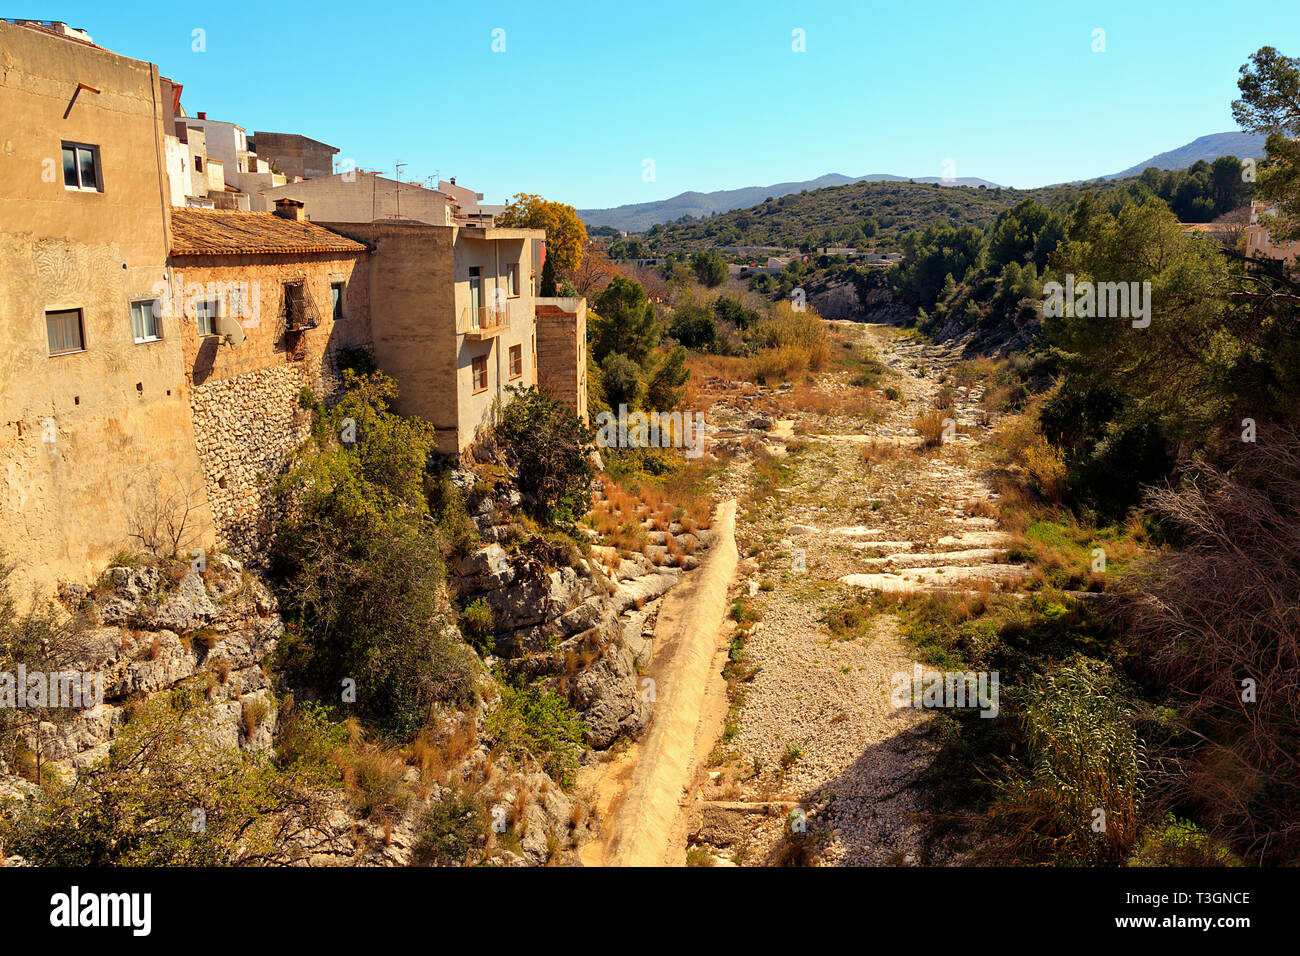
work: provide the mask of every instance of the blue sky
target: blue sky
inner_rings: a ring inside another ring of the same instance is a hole
[[[584,207],[651,201],[692,189],[701,191],[813,178],[825,173],[938,176],[949,158],[956,173],[1024,188],[1115,172],[1203,134],[1234,129],[1229,107],[1239,66],[1262,44],[1300,56],[1300,1],[1255,0],[1251,3],[1044,2],[632,3],[362,4],[319,2],[214,8],[208,14],[172,3],[55,3],[34,14],[85,28],[101,46],[159,64],[162,73],[182,83],[185,109],[255,129],[304,133],[330,143],[361,167],[389,171],[402,160],[402,179],[455,175],[494,203],[522,190]],[[806,52],[792,52],[792,30],[804,30]],[[193,52],[193,30],[205,30],[206,52]],[[1105,52],[1092,52],[1094,29],[1105,30]],[[505,30],[505,52],[492,51],[495,29]],[[654,182],[642,178],[645,159],[654,160]]]

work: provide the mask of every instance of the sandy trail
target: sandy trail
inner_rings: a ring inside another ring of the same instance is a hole
[[[719,652],[725,653],[723,625],[729,588],[739,561],[734,536],[736,502],[728,500],[719,505],[712,522],[713,541],[700,568],[664,597],[655,628],[655,654],[646,675],[655,682],[654,716],[645,737],[602,768],[595,786],[596,807],[603,819],[599,836],[584,847],[580,855],[585,865],[634,866],[684,865],[685,853],[683,800],[712,740],[712,727],[719,703],[725,711],[725,691],[721,691]]]

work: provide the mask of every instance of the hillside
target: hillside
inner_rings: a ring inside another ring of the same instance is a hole
[[[762,203],[768,197],[779,198],[796,193],[861,182],[907,182],[908,178],[891,174],[877,173],[852,178],[835,172],[811,180],[706,192],[689,191],[665,200],[627,205],[603,209],[581,209],[577,213],[589,227],[608,226],[627,231],[642,231],[658,223],[670,222],[685,216],[701,218]],[[997,188],[995,183],[972,177],[960,177],[948,185]],[[924,177],[913,180],[922,183],[941,182],[937,177]]]
[[[644,235],[648,245],[656,252],[697,249],[735,245],[795,247],[806,240],[893,248],[902,234],[936,223],[985,225],[1001,212],[1031,198],[1045,205],[1067,205],[1086,189],[1105,191],[1126,187],[1118,181],[1066,185],[1027,190],[961,186],[942,188],[934,184],[902,182],[860,182],[789,195],[758,203],[750,208],[730,211],[704,221],[665,224],[653,227]]]
[[[1156,155],[1123,171],[1103,177],[1108,180],[1118,179],[1141,174],[1145,169],[1153,167],[1163,170],[1183,169],[1200,160],[1210,162],[1222,156],[1232,155],[1242,158],[1263,158],[1266,136],[1236,131],[1232,131],[1202,136],[1183,146]]]

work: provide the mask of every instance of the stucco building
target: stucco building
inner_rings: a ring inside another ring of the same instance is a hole
[[[257,551],[275,522],[269,491],[311,423],[302,391],[329,402],[352,349],[371,349],[377,365],[399,383],[398,410],[432,422],[444,452],[463,453],[513,386],[543,385],[585,414],[585,302],[536,297],[545,240],[543,231],[497,227],[481,196],[450,181],[417,193],[429,201],[425,222],[376,216],[343,189],[359,185],[330,175],[291,185],[305,200],[249,179],[255,193],[231,187],[230,176],[258,177],[262,164],[238,126],[183,115],[179,83],[159,76],[156,66],[101,50],[80,32],[0,21],[0,113],[9,123],[0,133],[0,331],[7,348],[0,356],[0,545],[19,570],[18,585],[47,591],[58,579],[91,580],[116,551],[142,545],[149,514],[184,513],[182,550],[219,544],[247,558]],[[274,213],[231,209],[254,195],[273,204]]]
[[[1259,221],[1264,217],[1275,216],[1277,209],[1264,202],[1254,201],[1251,205],[1249,222],[1246,232],[1246,255],[1251,258],[1263,258],[1281,261],[1287,266],[1294,268],[1300,255],[1300,241],[1273,242],[1268,227]]]
[[[169,185],[165,171],[163,96],[156,66],[106,51],[74,35],[0,21],[4,68],[0,73],[0,229],[0,338],[6,345],[0,357],[0,541],[18,572],[18,587],[48,587],[59,577],[83,579],[97,572],[108,555],[135,542],[141,513],[163,498],[188,496],[194,541],[210,540],[212,529],[195,448],[180,330],[173,322],[153,317],[151,305],[168,279]]]
[[[371,343],[368,250],[366,246],[301,219],[301,205],[285,199],[275,214],[172,208],[171,274],[163,311],[178,331],[198,453],[219,542],[240,552],[253,551],[266,540],[276,518],[265,485],[286,469],[291,451],[305,438],[310,419],[298,400],[304,387],[327,401],[338,389],[340,356]]]
[[[333,158],[340,149],[303,135],[260,131],[255,131],[253,141],[257,154],[276,168],[290,182],[301,179],[314,179],[328,177],[334,173]]]

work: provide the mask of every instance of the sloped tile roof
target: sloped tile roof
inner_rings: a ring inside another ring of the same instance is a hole
[[[183,207],[172,207],[171,212],[172,234],[171,253],[175,255],[230,255],[311,253],[330,252],[354,253],[367,251],[366,246],[310,222],[286,219],[270,213],[256,213]]]

